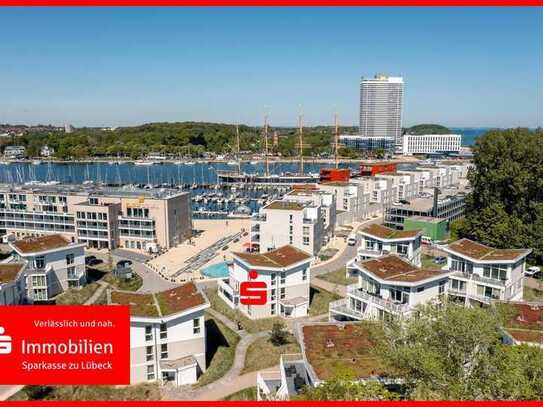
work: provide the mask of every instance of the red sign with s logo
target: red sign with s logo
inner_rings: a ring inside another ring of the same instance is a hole
[[[252,281],[258,277],[258,273],[254,270],[249,271],[249,281],[241,282],[240,287],[240,303],[244,305],[265,305],[267,302],[267,284],[262,281]]]

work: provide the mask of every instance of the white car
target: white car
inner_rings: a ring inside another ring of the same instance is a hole
[[[347,240],[347,244],[350,246],[355,246],[357,242],[356,235],[357,234],[352,234],[348,236]]]
[[[525,273],[525,275],[530,276],[534,276],[541,271],[539,266],[531,266],[529,267],[528,267]]]

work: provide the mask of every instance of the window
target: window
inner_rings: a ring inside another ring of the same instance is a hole
[[[491,299],[499,299],[500,297],[500,290],[495,288],[489,287],[490,286],[477,285],[477,295],[483,297]]]
[[[148,365],[147,368],[147,380],[154,380],[155,378],[154,366],[152,365]]]
[[[293,238],[291,234],[289,237],[289,244],[291,244],[292,246],[293,242]]]
[[[194,319],[193,320],[193,334],[195,334],[195,335],[200,333],[200,319],[198,318]]]
[[[293,227],[291,224],[289,227],[289,233],[292,234],[293,232]]]
[[[43,256],[37,256],[35,259],[34,264],[35,262],[35,268],[40,269],[46,268],[45,267],[45,257]]]
[[[271,290],[271,301],[275,301],[276,299],[276,290],[275,288]]]
[[[507,266],[497,265],[495,266],[485,266],[483,269],[483,276],[487,278],[503,281],[507,280]]]
[[[448,281],[444,280],[439,283],[438,292],[439,295],[443,295],[445,292],[445,287]]]
[[[153,360],[153,347],[151,346],[146,346],[146,361],[150,361]]]
[[[303,245],[309,246],[308,245],[310,244],[310,240],[308,236],[303,236]]]
[[[275,315],[276,313],[276,305],[277,304],[273,303],[271,305],[271,315]]]
[[[167,337],[167,324],[163,323],[161,324],[160,325],[160,339],[166,339]]]
[[[292,223],[293,221],[293,215],[289,215],[289,223]]]
[[[280,295],[280,299],[284,299],[286,295],[286,290],[285,288],[281,288]]]
[[[450,285],[451,289],[460,292],[466,292],[466,282],[464,281],[453,279],[450,280]]]
[[[32,286],[40,286],[42,287],[47,286],[46,276],[44,275],[33,275],[32,278]]]
[[[66,261],[67,265],[73,264],[74,262],[74,254],[69,254],[67,255],[66,256]]]
[[[302,272],[302,279],[303,281],[307,280],[307,269],[304,269]]]
[[[303,226],[303,235],[309,235],[309,227],[307,226]]]
[[[78,278],[76,274],[76,270],[75,266],[71,266],[67,268],[67,278],[70,279],[76,279]]]
[[[421,287],[417,287],[417,290],[415,291],[419,292],[423,292],[425,289],[425,287],[423,286]]]
[[[145,328],[145,341],[151,341],[153,337],[152,332],[152,326],[150,325],[146,325]]]
[[[167,359],[168,357],[168,346],[166,342],[165,344],[161,344],[161,359]]]
[[[276,275],[275,273],[271,273],[271,277],[270,275],[271,280],[271,284],[272,286],[276,284]]]
[[[396,247],[396,252],[401,255],[407,255],[408,253],[408,249],[409,245],[405,244],[397,244]]]
[[[453,271],[458,271],[471,274],[473,271],[473,264],[464,261],[453,259],[451,263],[451,267]]]
[[[280,277],[280,284],[285,284],[286,280],[286,272],[281,272]]]

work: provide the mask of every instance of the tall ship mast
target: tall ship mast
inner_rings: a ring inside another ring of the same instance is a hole
[[[264,135],[265,155],[265,175],[269,177],[269,160],[268,153],[269,155],[268,146],[268,117],[269,116],[265,115],[264,126]]]
[[[236,132],[237,150],[237,154],[238,170],[238,174],[242,173],[241,172],[241,166],[240,147],[240,141],[239,126],[240,125],[236,124]]]
[[[334,150],[335,158],[335,169],[339,168],[339,132],[338,119],[338,115],[336,112],[334,116],[335,124],[335,138],[334,136],[335,142],[335,146]]]

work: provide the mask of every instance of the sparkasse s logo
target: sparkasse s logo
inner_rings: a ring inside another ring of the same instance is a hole
[[[240,303],[244,305],[265,305],[267,302],[267,284],[263,281],[254,281],[258,276],[258,272],[254,270],[249,270],[249,281],[242,282],[240,285]]]
[[[6,329],[2,326],[0,326],[0,355],[2,355],[11,354],[12,350],[12,340],[11,336],[7,335],[4,335]]]

